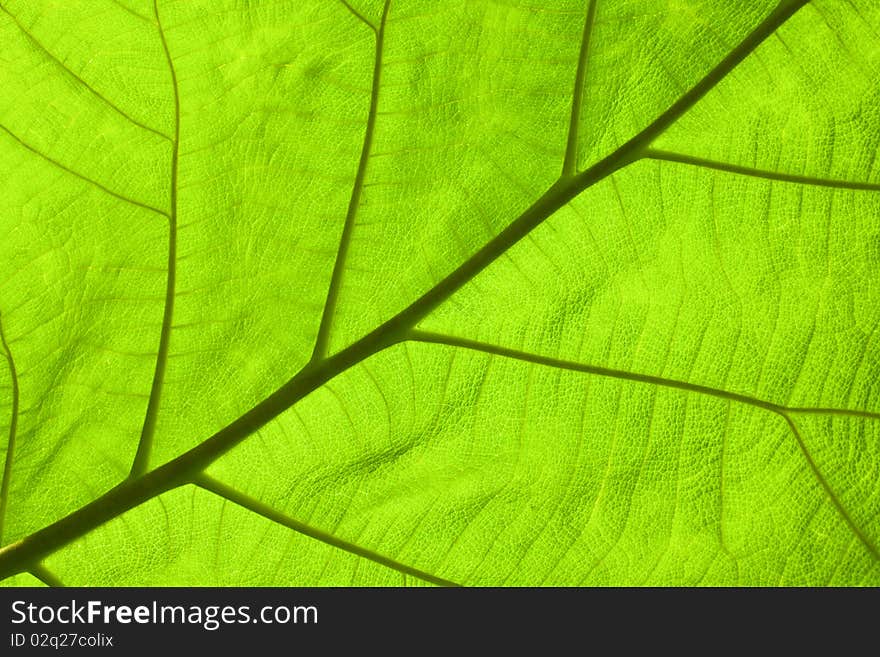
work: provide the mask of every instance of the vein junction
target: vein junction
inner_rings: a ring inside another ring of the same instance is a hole
[[[0,478],[0,546],[2,546],[5,521],[8,512],[9,490],[15,449],[19,409],[19,401],[20,395],[18,371],[4,329],[2,316],[0,316],[0,353],[5,359],[8,367],[11,384],[11,403],[9,425],[3,469]]]

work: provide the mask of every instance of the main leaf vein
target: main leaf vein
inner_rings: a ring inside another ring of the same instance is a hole
[[[193,481],[205,468],[304,397],[336,376],[384,349],[408,338],[408,334],[424,317],[555,212],[589,187],[644,156],[651,143],[716,85],[799,9],[806,4],[807,0],[782,0],[772,12],[733,50],[703,78],[644,129],[611,154],[584,171],[554,184],[505,229],[431,289],[389,320],[341,351],[318,360],[314,359],[282,386],[231,423],[195,447],[157,468],[125,481],[76,511],[13,544],[0,549],[0,579],[26,569],[47,555],[124,512],[168,490]]]
[[[658,149],[647,149],[644,157],[655,160],[671,162],[769,180],[795,183],[805,185],[859,191],[880,191],[880,184],[874,183],[850,181],[838,179],[815,177],[758,169],[731,164]]]

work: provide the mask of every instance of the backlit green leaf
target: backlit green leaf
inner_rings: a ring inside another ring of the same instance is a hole
[[[879,585],[880,569],[880,4],[872,0],[555,0],[531,5],[512,0],[3,0],[0,4],[0,455],[0,575],[6,585]]]

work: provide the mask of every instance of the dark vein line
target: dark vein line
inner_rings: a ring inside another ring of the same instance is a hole
[[[718,533],[719,545],[723,553],[732,559],[734,559],[726,544],[724,528],[724,519],[725,507],[724,503],[725,485],[725,459],[727,448],[728,437],[730,426],[730,413],[732,406],[731,404],[726,404],[721,443],[719,453],[719,472],[718,485],[719,491],[718,514]]]
[[[135,478],[128,478],[113,488],[72,513],[16,542],[0,548],[0,580],[26,569],[29,565],[110,520],[162,493],[188,483],[210,464],[228,452],[250,435],[325,383],[370,355],[391,344],[387,336],[375,330],[366,342],[362,340],[328,358],[317,366],[308,366],[256,406],[206,440],[172,460]]]
[[[100,183],[79,173],[58,161],[41,152],[28,144],[6,127],[0,124],[0,129],[26,149],[42,158],[63,171],[99,189],[109,195],[124,202],[167,217],[168,213],[160,209],[125,196],[111,190]]]
[[[449,587],[460,586],[455,583],[399,562],[383,555],[296,520],[264,503],[236,489],[206,475],[200,475],[193,480],[196,485],[254,513],[311,538],[359,557],[364,558],[397,571],[440,586]]]
[[[9,491],[16,438],[19,410],[19,400],[20,394],[17,370],[4,330],[1,315],[0,318],[0,344],[10,372],[12,400],[11,413],[5,459],[0,488],[0,545],[3,545],[3,536],[5,525],[5,519],[8,511]]]
[[[567,142],[562,171],[562,177],[574,175],[577,171],[578,160],[579,134],[586,72],[589,55],[590,42],[595,19],[597,0],[588,0],[587,8],[578,60],[572,99],[570,120],[567,138]]]
[[[757,169],[695,157],[689,155],[654,149],[646,149],[645,157],[660,161],[666,161],[764,179],[802,184],[814,186],[861,191],[880,191],[880,184],[821,178]]]
[[[361,13],[357,10],[346,0],[340,0],[341,3],[346,7],[348,11],[360,21],[369,27],[374,33],[378,31],[375,25],[370,21]],[[384,23],[384,11],[383,13],[383,25]]]
[[[738,402],[765,410],[781,416],[785,419],[796,439],[800,449],[817,481],[821,484],[828,497],[854,533],[878,561],[880,561],[880,551],[861,530],[850,516],[830,486],[813,460],[790,414],[797,410],[749,396],[678,380],[590,365],[548,357],[457,337],[421,331],[413,331],[409,339],[413,341],[464,349],[560,369],[671,388],[712,396],[731,402]],[[842,412],[832,408],[831,412]]]
[[[91,86],[54,55],[25,28],[14,15],[7,10],[1,3],[0,6],[0,11],[4,12],[18,27],[20,30],[33,45],[60,68],[96,97],[102,101],[120,115],[131,123],[166,140],[170,140],[170,137],[161,132],[142,123],[135,119]]]
[[[780,0],[775,9],[714,68],[640,133],[625,143],[620,150],[644,150],[671,125],[715,87],[740,63],[810,0]]]
[[[154,21],[147,17],[133,10],[118,0],[111,0],[116,6],[133,16],[151,25],[155,26]]]
[[[795,437],[800,450],[818,482],[819,482],[827,496],[853,532],[859,539],[876,560],[880,561],[880,551],[867,535],[863,532],[851,517],[827,481],[814,461],[793,420],[788,414],[782,413],[792,432]]]
[[[130,479],[139,476],[145,472],[149,465],[150,454],[154,439],[155,429],[165,377],[172,326],[176,284],[177,239],[177,212],[180,124],[180,106],[178,80],[159,15],[158,0],[153,0],[154,11],[159,34],[171,76],[175,116],[171,166],[169,231],[168,236],[168,262],[163,317],[150,395],[140,437],[129,475]]]
[[[615,152],[580,174],[555,184],[507,228],[431,290],[402,311],[353,344],[319,362],[312,362],[275,391],[231,423],[185,453],[138,478],[129,479],[72,513],[16,542],[0,549],[0,580],[17,573],[35,560],[40,559],[115,517],[157,495],[188,482],[205,468],[239,444],[251,434],[290,408],[308,394],[339,374],[384,349],[405,339],[408,330],[535,227],[586,188],[640,157],[642,150],[751,52],[807,0],[782,3],[727,57],[687,94],[647,128]]]
[[[679,380],[575,362],[516,350],[458,337],[422,331],[413,331],[407,339],[417,342],[460,348],[560,369],[671,388],[712,396],[726,400],[750,405],[777,413],[781,413],[785,410],[782,406],[750,396]]]
[[[58,577],[42,564],[35,564],[29,568],[29,573],[33,576],[41,581],[49,587],[58,588],[62,588],[66,586]]]
[[[678,389],[685,391],[714,396],[722,399],[754,406],[779,414],[820,414],[849,416],[880,421],[880,413],[841,408],[793,407],[780,404],[754,397],[685,381],[598,366],[521,351],[459,337],[419,330],[412,330],[406,338],[409,341],[441,345],[471,350],[560,369]]]
[[[652,141],[662,133],[716,85],[801,7],[808,0],[783,0],[741,43],[698,83],[651,124],[612,153],[582,172],[568,178],[561,178],[517,218],[445,278],[410,305],[377,329],[398,339],[409,328],[416,326],[419,321],[516,244],[555,212],[575,198],[586,189],[640,158]],[[371,334],[362,339],[368,341]]]
[[[390,6],[390,0],[385,0],[380,26],[376,34],[376,42],[370,102],[367,121],[359,163],[351,194],[334,266],[311,360],[316,361],[326,356],[330,333],[338,301],[340,289],[351,241],[352,234],[359,206],[374,135],[380,87],[384,37],[388,13]]]

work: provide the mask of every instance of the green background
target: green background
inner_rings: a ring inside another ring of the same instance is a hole
[[[6,0],[0,3],[0,368],[0,574],[5,585],[880,585],[880,4],[872,0],[530,0],[263,0]]]

